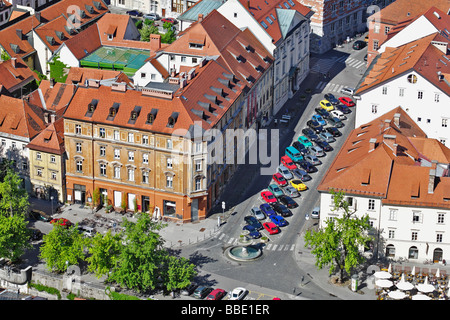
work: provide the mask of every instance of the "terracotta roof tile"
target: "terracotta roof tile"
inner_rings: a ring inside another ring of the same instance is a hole
[[[16,90],[34,80],[38,80],[36,73],[31,70],[20,57],[16,55],[11,59],[6,61],[0,62],[0,83],[6,91],[12,92]]]
[[[64,119],[60,118],[53,123],[51,123],[35,137],[31,141],[27,146],[28,148],[45,152],[61,155],[65,152],[64,141]]]

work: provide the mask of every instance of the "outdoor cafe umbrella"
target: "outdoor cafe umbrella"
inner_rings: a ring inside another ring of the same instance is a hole
[[[431,300],[431,297],[421,294],[417,294],[415,295],[414,295],[410,298],[413,300]]]
[[[388,270],[386,270],[390,273],[392,273],[392,267],[391,262],[388,267]]]
[[[424,283],[419,284],[415,287],[420,291],[426,293],[433,292],[435,289],[436,288],[432,285],[428,283],[428,277],[425,277],[425,279]]]
[[[435,275],[436,278],[440,278],[440,272],[439,268],[438,268]]]
[[[388,295],[390,298],[397,299],[397,300],[405,298],[407,296],[406,293],[403,292],[398,290],[394,290],[396,291],[392,291],[388,293]]]
[[[402,274],[402,278],[401,279],[396,285],[397,288],[401,290],[412,290],[414,287],[415,286],[411,283],[406,281],[405,278],[405,274]]]
[[[376,286],[384,288],[388,288],[392,286],[393,286],[393,282],[389,280],[383,279],[379,279],[375,281]]]
[[[391,273],[390,273],[386,271],[377,271],[379,272],[375,272],[374,275],[377,279],[388,279],[392,277]]]

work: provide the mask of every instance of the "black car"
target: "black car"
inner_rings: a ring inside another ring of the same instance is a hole
[[[366,45],[366,42],[361,40],[358,40],[354,42],[352,48],[355,50],[359,50],[363,49]]]
[[[345,114],[347,114],[351,113],[351,112],[350,108],[344,105],[340,104],[339,104],[335,106],[335,108]]]
[[[330,103],[334,105],[339,104],[339,100],[332,94],[330,93],[328,93],[324,95],[324,98],[330,102]],[[321,109],[323,109],[322,107]]]
[[[304,128],[302,131],[303,135],[305,135],[309,140],[314,141],[318,139],[318,137],[314,131],[313,129],[309,128]]]
[[[286,217],[292,215],[292,212],[283,204],[277,203],[273,203],[272,206],[275,212],[276,212],[282,216],[282,217]]]
[[[308,152],[307,148],[301,143],[298,141],[294,141],[292,145],[295,149],[299,151],[302,155],[306,155]]]
[[[307,126],[314,130],[317,133],[323,132],[324,131],[323,127],[318,121],[314,120],[310,120],[306,122]]]
[[[188,285],[188,286],[181,290],[181,294],[187,296],[191,295],[195,290],[196,288],[197,290],[198,285],[196,283],[192,283]]]
[[[279,201],[288,208],[294,208],[298,207],[298,205],[296,201],[295,201],[290,197],[286,195],[284,195],[279,197]]]
[[[298,178],[304,182],[309,181],[312,179],[311,177],[305,170],[297,168],[298,169],[291,170],[293,174],[296,178]]]
[[[327,118],[330,116],[329,112],[323,108],[315,108],[316,113],[320,115],[324,118],[326,119]]]
[[[338,137],[342,135],[342,133],[335,127],[326,127],[326,131],[333,135],[333,137]]]
[[[298,163],[302,169],[303,168],[307,173],[312,173],[317,171],[317,168],[309,162],[305,160],[303,160]]]
[[[126,11],[126,15],[127,14],[131,16],[141,17],[143,14],[143,13],[137,10],[129,10],[131,11]]]
[[[195,290],[193,296],[198,299],[202,299],[206,297],[210,293],[213,291],[213,288],[205,286],[201,286],[196,289]]]
[[[326,152],[329,152],[333,150],[333,148],[325,141],[321,139],[319,139],[314,142]]]
[[[330,117],[328,120],[329,125],[334,126],[338,128],[340,128],[344,127],[344,123],[339,119],[336,117]]]
[[[261,230],[263,227],[261,223],[254,217],[252,216],[246,216],[245,215],[244,220],[247,224],[252,226],[258,230]]]

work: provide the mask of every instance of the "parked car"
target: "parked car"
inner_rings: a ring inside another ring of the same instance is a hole
[[[321,100],[319,104],[321,108],[325,109],[326,111],[330,111],[334,109],[333,105],[327,100]]]
[[[305,157],[306,163],[310,163],[312,165],[310,166],[314,166],[321,165],[322,164],[321,160],[316,157],[315,155],[309,154],[306,156]]]
[[[319,139],[315,141],[316,144],[326,152],[331,152],[333,149],[327,142],[321,139]]]
[[[343,94],[350,95],[354,95],[355,91],[355,89],[353,88],[347,87],[343,87],[340,92]]]
[[[299,151],[302,156],[303,156],[307,153],[307,149],[306,148],[303,144],[298,141],[294,141],[292,144],[292,148],[293,147],[298,151]]]
[[[312,120],[317,121],[321,126],[325,126],[327,123],[325,119],[320,115],[319,114],[315,114],[312,116]]]
[[[73,224],[67,219],[63,218],[55,218],[50,221],[51,224],[58,224],[64,227],[69,227]]]
[[[284,195],[280,197],[279,198],[280,203],[284,204],[289,209],[298,207],[298,206],[297,202],[292,199],[291,197]]]
[[[312,142],[309,140],[307,136],[302,136],[304,135],[300,136],[299,136],[297,140],[306,147],[311,146],[312,146]],[[302,129],[306,132],[304,133],[312,133],[317,137],[308,127],[307,129]]]
[[[361,40],[358,40],[354,42],[352,48],[355,50],[359,50],[363,49],[366,45],[366,42]]]
[[[39,210],[32,209],[29,213],[29,216],[33,219],[37,221],[41,221],[48,222],[52,220],[53,219],[44,212]]]
[[[214,289],[206,298],[206,300],[219,300],[223,298],[226,295],[226,291],[222,289]]]
[[[305,159],[299,163],[299,166],[303,169],[308,173],[313,173],[317,171],[317,168],[310,162]]]
[[[338,137],[342,135],[342,133],[335,127],[326,127],[326,131],[333,135],[333,137]]]
[[[320,211],[320,207],[315,207],[312,209],[311,216],[314,219],[319,219]]]
[[[303,156],[300,151],[295,148],[291,146],[290,146],[285,149],[285,154],[291,161],[289,162],[297,162],[303,159]],[[292,164],[295,166],[295,163]],[[283,163],[283,159],[282,157],[282,161]],[[289,166],[291,166],[290,164]]]
[[[328,121],[329,125],[333,126],[337,128],[341,128],[344,127],[344,123],[338,118],[336,117],[332,117],[328,119]]]
[[[283,189],[284,194],[292,198],[295,198],[300,196],[299,192],[294,188],[292,186],[288,186]],[[297,170],[301,170],[299,169],[294,169]]]
[[[324,131],[323,127],[318,121],[312,120],[308,120],[306,124],[307,124],[307,126],[314,130],[316,133],[320,133],[320,132]]]
[[[324,95],[325,100],[329,101],[331,104],[335,105],[339,103],[339,101],[333,94],[329,93],[328,93]]]
[[[339,104],[335,106],[335,109],[340,111],[345,114],[348,114],[352,112],[347,106],[342,104]]]
[[[87,226],[79,226],[78,229],[78,231],[82,234],[87,237],[92,237],[94,236],[96,232],[94,228]]]
[[[248,224],[243,227],[243,230],[245,230],[249,232],[249,236],[254,239],[257,239],[261,237],[261,235],[257,228],[252,225],[248,225]]]
[[[274,205],[273,203],[273,208],[275,211],[277,213],[283,217],[287,217],[292,215],[292,213],[289,208],[288,208],[284,205],[279,203],[275,203]]]
[[[178,23],[176,22],[178,21],[173,18],[162,18],[161,20],[163,23],[168,22],[174,24]]]
[[[260,205],[260,209],[265,215],[269,217],[271,215],[276,214],[273,208],[268,203],[264,203]]]
[[[281,165],[277,167],[277,173],[281,174],[282,175],[284,179],[289,180],[293,178],[292,173],[283,165]]]
[[[303,181],[303,182],[310,181],[312,179],[310,175],[304,170],[299,168],[296,169],[292,171],[292,172],[294,176],[295,177]]]
[[[263,200],[270,204],[276,202],[278,202],[277,201],[276,197],[271,193],[273,192],[268,191],[264,191],[260,193]]]
[[[272,222],[265,222],[263,225],[264,229],[269,232],[270,235],[279,233],[280,231],[278,227]]]
[[[251,216],[245,216],[244,219],[245,222],[249,225],[253,226],[255,229],[260,230],[262,229],[262,225],[255,217]]]
[[[324,119],[328,118],[329,114],[328,111],[320,107],[316,107],[318,108],[315,108],[316,113],[320,115],[324,118],[326,118]]]
[[[327,132],[323,132],[319,134],[319,138],[329,143],[332,143],[336,141],[336,140],[331,133]]]
[[[268,189],[275,197],[279,197],[279,196],[283,195],[283,191],[280,189],[278,185],[274,184],[270,184],[268,187]]]
[[[316,133],[310,128],[305,128],[303,129],[302,130],[302,134],[308,139],[312,141],[315,141],[318,137]],[[307,147],[309,146],[304,145]],[[300,137],[299,138],[300,140]]]
[[[340,110],[336,109],[330,112],[330,119],[332,119],[334,117],[339,119],[340,120],[346,120],[347,118],[348,117],[344,115]]]
[[[181,295],[188,296],[192,294],[198,286],[196,283],[190,283],[188,286],[181,290]]]
[[[203,299],[209,294],[213,291],[213,288],[205,286],[200,286],[195,289],[193,296],[198,299]]]
[[[150,13],[148,14],[144,14],[143,17],[144,19],[155,20],[159,20],[160,18],[160,16],[158,14],[154,13]]]
[[[271,222],[272,222],[278,227],[283,227],[288,225],[288,222],[282,217],[278,215],[272,215],[270,218]]]
[[[39,229],[35,228],[29,228],[30,232],[30,241],[38,241],[42,239],[43,238],[43,234],[42,233]]]
[[[245,296],[247,294],[247,290],[245,288],[241,287],[238,287],[234,289],[229,293],[229,300],[242,300]]]
[[[311,146],[313,147],[309,147],[309,154],[312,155],[316,156],[317,157],[321,157],[325,156],[325,154],[321,147],[315,146]]]
[[[127,14],[131,16],[141,17],[143,14],[143,13],[137,10],[128,10],[130,11],[126,11],[126,15]]]
[[[286,179],[279,173],[277,173],[279,172],[275,173],[272,177],[275,182],[276,183],[280,186],[284,186],[288,184]]]
[[[293,187],[297,190],[299,191],[303,191],[307,190],[307,186],[304,184],[302,180],[298,179],[294,179],[290,181],[290,182],[292,186]]]
[[[367,53],[364,57],[364,61],[367,61]]]
[[[292,170],[298,168],[289,156],[284,156],[282,157],[281,158],[281,162],[288,170]]]
[[[251,211],[251,213],[256,219],[261,220],[265,219],[265,215],[264,214],[259,208],[260,207],[252,207],[250,211]]]
[[[340,103],[345,105],[349,107],[355,106],[356,105],[351,98],[347,97],[340,97],[339,99]]]

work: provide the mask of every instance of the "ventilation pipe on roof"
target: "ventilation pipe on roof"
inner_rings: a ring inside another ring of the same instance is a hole
[[[9,60],[11,60],[11,64],[13,68],[16,68],[16,59],[17,61],[16,57],[13,57]]]
[[[370,152],[374,151],[376,147],[376,143],[377,139],[375,138],[371,138],[369,141],[369,152]]]
[[[399,129],[400,127],[400,113],[395,113],[394,116],[393,121],[394,119],[394,123]]]
[[[198,22],[201,22],[203,19],[204,15],[200,13],[199,15],[198,13]]]

